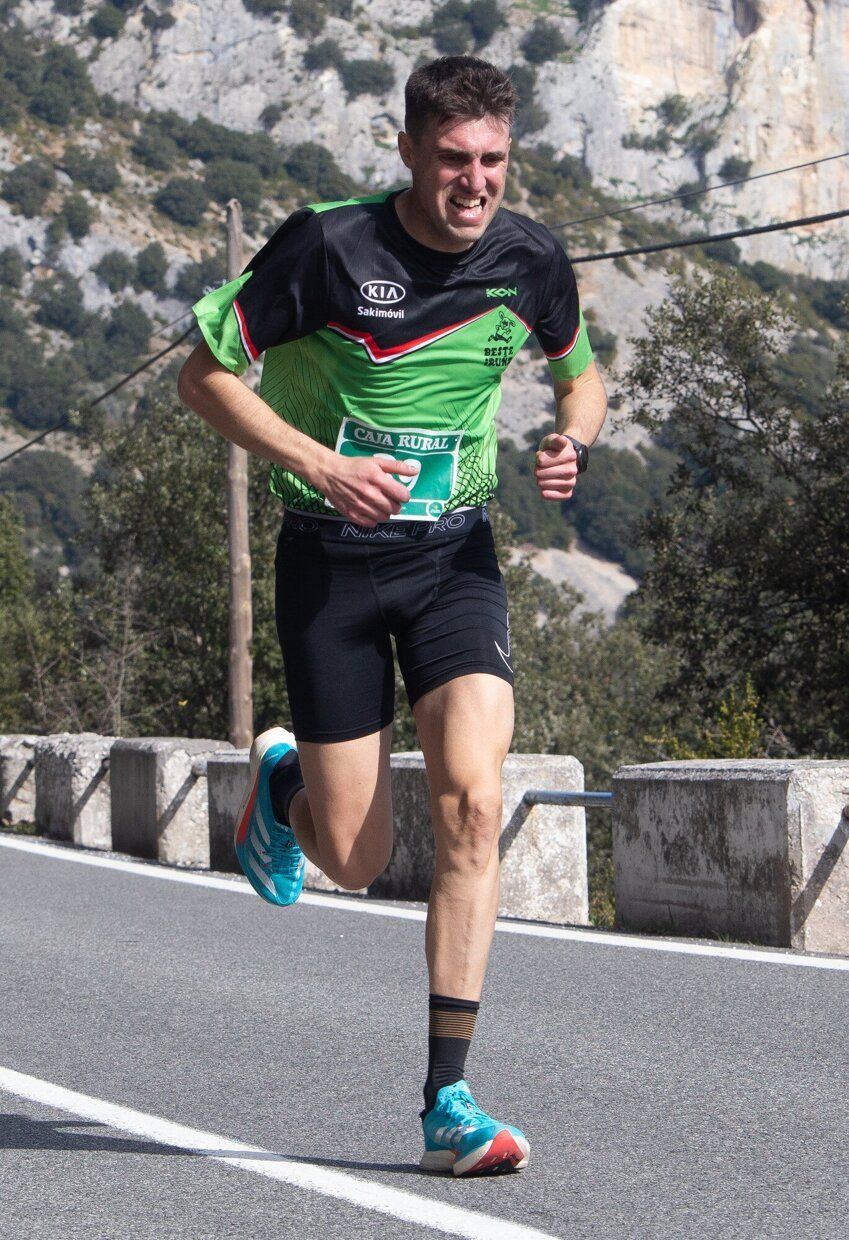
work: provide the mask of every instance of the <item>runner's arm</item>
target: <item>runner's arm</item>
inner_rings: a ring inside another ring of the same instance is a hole
[[[416,472],[401,462],[392,462],[392,473],[382,463],[371,458],[344,458],[287,423],[233,373],[217,361],[206,343],[202,342],[193,351],[179,374],[177,388],[180,399],[226,438],[254,454],[279,465],[316,487],[344,517],[359,524],[371,526],[400,511],[401,504],[409,500],[409,492],[391,474]]]
[[[557,406],[554,432],[543,437],[536,455],[535,477],[542,499],[563,501],[571,497],[577,478],[576,453],[568,435],[589,446],[595,442],[605,419],[607,407],[607,395],[595,362],[591,362],[581,374],[569,380],[554,380],[554,389]]]

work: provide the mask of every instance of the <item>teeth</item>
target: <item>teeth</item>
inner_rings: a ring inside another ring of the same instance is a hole
[[[452,199],[453,204],[465,209],[471,209],[480,205],[480,199],[465,199],[455,195]]]

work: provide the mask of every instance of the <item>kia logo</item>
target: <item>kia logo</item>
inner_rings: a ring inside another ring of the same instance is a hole
[[[367,281],[360,286],[360,292],[363,298],[371,302],[379,304],[394,304],[403,300],[406,295],[406,289],[398,283],[387,281]]]

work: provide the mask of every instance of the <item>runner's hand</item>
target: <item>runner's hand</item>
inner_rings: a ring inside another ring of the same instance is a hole
[[[556,433],[550,433],[543,438],[536,453],[535,479],[542,498],[546,500],[568,500],[572,495],[577,477],[577,456],[575,448],[567,436]]]
[[[335,509],[351,522],[366,527],[372,527],[398,513],[402,505],[410,499],[410,494],[406,487],[393,476],[397,474],[412,477],[419,473],[419,465],[401,460],[391,460],[362,457],[345,457],[339,456],[322,488],[326,497]]]

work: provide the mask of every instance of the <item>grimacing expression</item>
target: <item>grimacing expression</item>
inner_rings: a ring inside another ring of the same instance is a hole
[[[405,205],[414,219],[418,232],[430,238],[424,242],[434,248],[458,252],[468,248],[484,233],[503,199],[510,146],[510,129],[506,122],[491,116],[478,119],[451,119],[442,123],[431,120],[420,138],[414,141],[407,133],[399,133],[399,150],[402,160],[412,173],[412,186]]]

